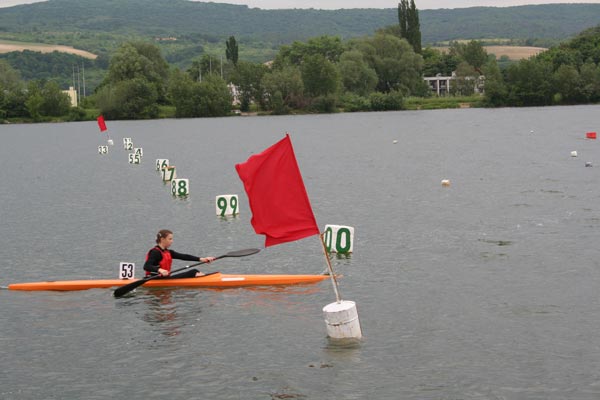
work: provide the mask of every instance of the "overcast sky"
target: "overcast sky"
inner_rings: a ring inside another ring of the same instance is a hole
[[[227,1],[214,1],[219,3],[240,4],[245,4],[251,7],[256,7],[264,9],[280,9],[303,8],[331,9],[352,8],[396,8],[399,1],[393,0],[229,0]],[[531,4],[568,3],[596,3],[600,4],[600,0],[534,0],[530,1],[522,0],[414,0],[418,9],[461,8],[480,6],[492,6],[501,7]],[[0,7],[6,7],[20,4],[40,2],[44,0],[0,0]]]

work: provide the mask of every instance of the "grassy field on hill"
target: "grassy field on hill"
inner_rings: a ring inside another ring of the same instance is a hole
[[[49,53],[56,51],[77,55],[89,59],[96,59],[97,55],[87,51],[74,48],[70,46],[45,44],[43,43],[34,43],[0,40],[0,53],[7,53],[17,51],[29,50],[44,53]]]
[[[542,47],[522,46],[496,45],[491,45],[487,46],[482,46],[488,54],[494,54],[498,60],[503,56],[507,56],[509,60],[516,61],[523,59],[527,59],[542,52],[548,50]],[[446,46],[442,46],[438,47],[433,47],[431,48],[446,52],[449,48]]]

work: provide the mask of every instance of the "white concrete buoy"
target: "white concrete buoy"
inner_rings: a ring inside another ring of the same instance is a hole
[[[444,179],[441,181],[441,185],[445,187],[451,186],[450,185],[450,180],[446,179]]]
[[[360,339],[362,338],[362,333],[358,316],[356,305],[353,301],[341,301],[328,304],[323,309],[324,318],[326,323],[327,334],[330,338],[339,339],[349,338]]]
[[[393,140],[393,144],[397,144],[398,141],[397,140]]]
[[[571,157],[577,157],[578,153],[577,155],[577,151],[571,151]]]

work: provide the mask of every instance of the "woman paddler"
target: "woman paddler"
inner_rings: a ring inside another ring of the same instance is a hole
[[[169,249],[173,242],[173,232],[169,230],[163,229],[158,232],[156,236],[156,246],[147,252],[146,260],[143,268],[146,272],[146,276],[158,273],[164,277],[175,278],[188,278],[202,276],[205,274],[196,269],[192,269],[181,272],[174,275],[170,275],[172,259],[178,259],[188,261],[198,261],[208,263],[213,261],[216,257],[199,257],[180,253]]]

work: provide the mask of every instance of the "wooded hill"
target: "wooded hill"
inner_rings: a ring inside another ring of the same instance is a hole
[[[266,10],[238,5],[196,2],[181,0],[50,0],[45,2],[0,9],[0,33],[51,32],[109,32],[115,34],[167,37],[189,34],[203,35],[221,40],[231,35],[277,45],[321,35],[335,35],[344,39],[372,34],[377,29],[398,23],[397,9],[354,9],[326,10],[306,9]],[[493,7],[480,7],[457,9],[419,10],[423,45],[447,40],[496,38],[519,39],[565,39],[597,24],[600,13],[600,4],[550,4],[499,8]]]

